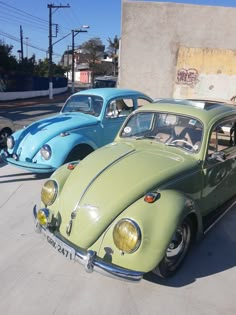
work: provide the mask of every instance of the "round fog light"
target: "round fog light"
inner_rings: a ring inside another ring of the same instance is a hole
[[[48,209],[42,209],[38,211],[37,214],[37,218],[40,224],[43,225],[47,225],[48,221],[49,213]]]

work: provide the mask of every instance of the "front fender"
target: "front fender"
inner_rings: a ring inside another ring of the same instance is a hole
[[[80,135],[71,133],[68,135],[63,136],[59,135],[55,137],[46,143],[51,147],[52,151],[52,155],[51,158],[47,161],[44,160],[41,155],[40,152],[37,153],[36,158],[39,163],[48,163],[54,167],[55,169],[62,165],[73,148],[80,144],[87,144],[91,146],[94,150],[97,149],[97,145],[90,139],[89,138],[82,135]]]
[[[187,197],[182,192],[171,190],[165,190],[160,193],[160,198],[153,203],[146,203],[143,198],[140,199],[130,206],[118,217],[114,221],[109,227],[105,233],[95,245],[95,250],[100,241],[99,257],[107,257],[104,248],[109,247],[113,250],[113,254],[111,258],[113,263],[128,269],[137,270],[144,272],[148,272],[154,269],[162,259],[177,227],[186,216],[191,213],[196,213],[197,218],[199,214],[196,205]],[[134,220],[139,225],[141,232],[141,243],[137,251],[131,254],[127,254],[121,253],[114,244],[112,235],[115,224],[123,218],[128,218]]]
[[[52,180],[56,181],[58,189],[57,197],[55,201],[50,207],[50,209],[53,214],[53,215],[57,215],[58,211],[60,211],[61,210],[60,205],[60,196],[62,192],[65,182],[66,184],[67,179],[73,171],[73,169],[67,167],[69,163],[67,163],[58,168],[57,170],[53,172],[49,179]],[[74,167],[78,167],[79,163],[80,162],[74,162]],[[41,201],[41,208],[43,208],[47,205],[44,205]],[[46,182],[48,180],[47,178]]]

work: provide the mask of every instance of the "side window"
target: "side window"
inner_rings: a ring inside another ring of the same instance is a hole
[[[106,117],[109,118],[125,117],[127,116],[133,111],[134,107],[133,99],[129,99],[121,98],[122,99],[118,99],[111,101],[107,107],[106,113]]]
[[[142,98],[138,98],[137,101],[137,106],[140,107],[144,106],[151,103],[151,102],[147,100]]]
[[[208,155],[209,157],[215,152],[221,152],[226,154],[226,156],[230,155],[230,153],[236,149],[235,144],[236,146],[236,141],[235,134],[236,134],[235,130],[236,124],[236,120],[232,120],[230,121],[224,122],[215,126],[211,133],[209,141],[208,151]]]

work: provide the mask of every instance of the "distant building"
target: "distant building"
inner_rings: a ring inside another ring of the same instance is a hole
[[[74,50],[74,78],[75,82],[88,83],[92,83],[93,78],[93,74],[89,66],[89,55],[88,51],[80,46]],[[72,62],[72,52],[73,51],[69,50],[64,53],[60,64],[68,69],[70,69],[66,74],[67,77],[70,81],[72,78],[71,68]],[[106,46],[102,45],[98,47],[97,48],[97,55],[98,63],[112,63],[112,58],[110,58],[106,55],[105,51],[105,47]],[[112,69],[112,65],[110,68]]]
[[[236,43],[235,39],[236,21],[236,8],[170,3],[136,1],[122,0],[122,27],[120,53],[119,86],[133,88],[144,92],[155,98],[164,97],[192,98],[200,97],[230,99],[236,97]]]

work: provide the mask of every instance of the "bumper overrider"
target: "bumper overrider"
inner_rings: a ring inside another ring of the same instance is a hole
[[[7,150],[2,150],[0,154],[1,154],[1,157],[4,162],[18,167],[23,169],[28,170],[32,172],[43,173],[47,173],[55,171],[55,168],[50,165],[35,163],[24,161],[22,161],[18,160],[18,158],[16,154],[11,154],[6,151]]]
[[[37,219],[37,209],[36,204],[33,209],[33,212],[35,224],[35,228],[36,232],[43,234],[49,244],[56,250],[70,260],[78,262],[84,266],[85,270],[89,273],[95,271],[104,275],[122,280],[126,280],[128,281],[135,282],[139,281],[143,278],[144,272],[135,271],[123,268],[120,267],[107,262],[98,257],[96,252],[92,250],[86,250],[79,248],[73,248],[69,242],[60,235],[56,235],[51,233],[49,229],[41,225],[40,224]]]

